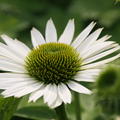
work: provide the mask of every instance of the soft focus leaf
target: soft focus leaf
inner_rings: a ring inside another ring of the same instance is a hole
[[[24,107],[18,110],[15,114],[15,116],[19,116],[24,118],[35,119],[39,120],[44,119],[50,119],[48,120],[56,118],[56,116],[55,112],[47,107],[41,106],[30,106],[28,107]]]
[[[16,99],[12,97],[10,98],[5,98],[7,99],[0,97],[0,120],[10,120],[17,108],[18,104],[20,100],[21,99]]]

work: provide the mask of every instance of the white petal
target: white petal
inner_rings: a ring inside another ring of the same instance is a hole
[[[3,96],[8,97],[13,96],[18,97],[18,98],[33,92],[37,90],[41,87],[39,83],[35,83],[30,85],[25,85],[21,87],[16,88],[18,89],[12,88],[8,89],[3,92],[2,91],[2,95],[5,95]]]
[[[31,37],[33,46],[36,47],[40,45],[45,43],[44,37],[42,35],[36,28],[33,28],[31,31]]]
[[[22,87],[23,86],[24,88],[25,84],[29,85],[27,84],[31,84],[35,83],[35,80],[31,80],[31,78],[2,78],[1,80],[0,78],[1,84],[0,85],[0,89],[11,89],[9,88],[13,89],[17,89],[15,88]]]
[[[85,60],[84,61],[85,64],[95,61],[101,58],[113,53],[119,50],[120,48],[120,46],[118,46],[118,47],[110,49],[111,50],[106,51],[95,56],[89,58]]]
[[[46,37],[46,41],[47,43],[52,42],[57,42],[57,34],[55,26],[51,18],[50,20],[48,20],[46,27],[45,35]]]
[[[92,44],[96,41],[100,34],[103,29],[104,28],[101,28],[97,30],[89,35],[83,42],[84,43],[82,43],[78,46],[77,51],[81,51],[82,52],[88,48],[89,46],[90,48]]]
[[[18,46],[19,44],[19,48],[24,50],[25,54],[28,54],[31,50],[29,47],[22,42],[16,39],[14,41]]]
[[[68,83],[68,85],[70,88],[71,89],[74,91],[85,94],[91,94],[92,92],[88,89],[81,85],[75,82],[72,81]]]
[[[29,98],[29,102],[33,101],[34,102],[44,95],[44,89],[46,89],[42,86],[43,87],[38,90],[32,93]]]
[[[80,52],[82,53],[80,54],[82,58],[86,59],[87,58],[95,55],[99,53],[114,47],[115,47],[119,46],[117,44],[113,44],[115,43],[110,41],[109,42],[99,43],[97,43],[93,45],[90,46],[92,47],[88,47],[84,52]],[[88,51],[89,51],[89,52],[88,53]]]
[[[73,42],[71,45],[75,48],[77,48],[80,44],[89,34],[95,25],[97,23],[92,22],[81,32]]]
[[[12,88],[13,89],[15,85],[15,89],[17,86],[17,88],[21,87],[25,87],[23,86],[30,84],[34,84],[35,82],[34,81],[30,81],[26,80],[23,81],[23,79],[16,79],[18,80],[13,79],[13,80],[2,82],[1,80],[0,89],[8,89]],[[14,85],[14,86],[13,87],[13,85]]]
[[[97,42],[104,42],[112,37],[110,35],[106,35],[96,41]]]
[[[24,60],[23,58],[20,58],[22,57],[17,54],[16,53],[16,52],[11,49],[6,45],[2,43],[0,43],[0,55],[11,59],[14,61],[15,61],[21,64],[22,62],[23,64]]]
[[[94,82],[96,77],[100,72],[100,69],[89,69],[85,70],[78,72],[76,76],[73,78],[77,81],[81,81],[88,82]]]
[[[23,63],[17,62],[17,61],[4,56],[0,56],[0,60],[4,62],[5,61],[11,63],[13,63],[20,66],[24,66],[24,61]]]
[[[37,90],[41,87],[40,84],[36,84],[35,86],[34,84],[32,85],[27,87],[22,90],[16,94],[15,93],[15,97],[21,97],[28,94],[33,92]]]
[[[30,78],[21,78],[17,77],[19,78],[0,78],[1,85],[2,84],[12,83],[15,82],[13,83],[24,82],[31,82],[36,81],[34,79],[29,77]]]
[[[85,75],[89,75],[87,76],[91,75],[95,76],[99,74],[101,70],[102,69],[89,69],[85,70],[81,70],[81,71],[77,73],[79,77],[80,74]]]
[[[24,58],[27,54],[29,52],[25,50],[27,49],[24,49],[26,48],[24,44],[24,48],[22,44],[22,47],[21,44],[17,42],[11,38],[6,35],[1,35],[2,38],[10,48],[22,57]]]
[[[96,78],[100,71],[95,71],[94,69],[94,72],[88,71],[86,69],[86,72],[82,72],[82,71],[78,73],[77,74],[74,78],[76,81],[80,81],[89,82],[94,82]]]
[[[93,74],[89,75],[91,74],[79,74],[74,77],[76,78],[83,79],[87,78],[85,79],[95,79],[96,75],[91,75]]]
[[[27,79],[28,80],[24,79],[19,79],[15,80],[15,79],[12,80],[8,79],[10,80],[5,82],[7,83],[3,82],[2,83],[2,85],[0,83],[1,87],[2,87],[3,84],[3,86],[7,85],[5,86],[7,87],[2,89],[7,89],[2,93],[5,95],[9,95],[13,96],[13,93],[15,96],[16,92],[18,92],[29,86],[34,85],[36,85],[37,84],[35,80]]]
[[[62,103],[62,101],[58,95],[57,98],[55,102],[51,105],[49,105],[49,107],[54,108],[55,108],[61,105]]]
[[[0,80],[3,78],[7,79],[8,77],[8,79],[10,78],[14,79],[12,78],[26,78],[30,77],[26,74],[14,73],[0,73]]]
[[[10,83],[7,84],[2,84],[0,85],[0,89],[4,89],[5,91],[1,93],[4,97],[7,97],[14,96],[15,93],[21,90],[22,90],[22,88],[18,88],[10,91],[11,90],[8,91],[9,88],[10,90],[11,86],[14,87],[13,84],[12,82],[12,84]]]
[[[95,79],[91,78],[93,79],[89,78],[81,78],[75,77],[75,79],[74,77],[75,81],[79,81],[86,82],[95,82]]]
[[[74,34],[75,27],[74,22],[74,20],[69,20],[69,21],[64,31],[60,37],[58,42],[61,43],[70,44],[73,38]]]
[[[66,105],[66,103],[71,103],[71,98],[72,100],[71,95],[71,93],[67,86],[62,83],[59,85],[58,86],[58,93],[60,97]]]
[[[107,63],[111,62],[115,60],[120,57],[120,54],[119,54],[115,56],[101,61],[90,64],[82,66],[82,70],[83,69],[95,68],[103,65],[105,65]]]
[[[44,102],[47,103],[49,104],[47,105],[52,105],[50,104],[54,103],[55,99],[56,101],[57,95],[57,86],[54,84],[48,84],[45,89],[44,92]]]
[[[22,73],[26,73],[26,71],[24,67],[24,66],[18,64],[10,60],[8,62],[6,59],[2,58],[0,58],[0,64],[1,62],[0,66],[0,70],[7,71],[15,72]]]
[[[102,70],[98,69],[89,69],[85,70],[79,72],[82,74],[96,74],[97,72],[97,74]]]

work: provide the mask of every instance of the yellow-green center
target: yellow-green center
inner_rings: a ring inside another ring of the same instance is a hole
[[[33,77],[37,80],[43,82],[44,84],[55,83],[55,84],[64,83],[68,82],[68,81],[73,79],[73,78],[80,69],[81,61],[78,54],[74,48],[69,45],[64,44],[60,43],[47,43],[42,45],[41,45],[36,48],[33,49],[26,58],[25,63],[26,70],[27,70],[29,75]]]

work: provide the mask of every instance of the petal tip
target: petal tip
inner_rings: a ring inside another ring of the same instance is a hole
[[[8,36],[6,34],[2,34],[1,37],[3,39],[7,38]]]
[[[97,22],[93,21],[89,24],[92,25],[93,27],[97,24],[95,23]]]
[[[52,23],[53,25],[53,21],[51,17],[47,22],[47,24],[51,24]]]
[[[31,32],[36,30],[36,28],[34,27],[32,27]]]
[[[111,35],[106,35],[106,38],[109,39],[113,36]]]

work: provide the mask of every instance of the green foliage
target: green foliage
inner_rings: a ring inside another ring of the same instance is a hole
[[[42,119],[43,120],[55,119],[56,117],[56,116],[55,112],[47,107],[43,106],[27,106],[29,107],[24,107],[18,110],[15,114],[15,116],[18,116],[31,119],[40,120]]]
[[[7,99],[0,97],[0,120],[10,120],[12,117],[17,108],[18,104],[20,100],[20,99],[15,98],[11,97],[12,98],[5,98]]]

